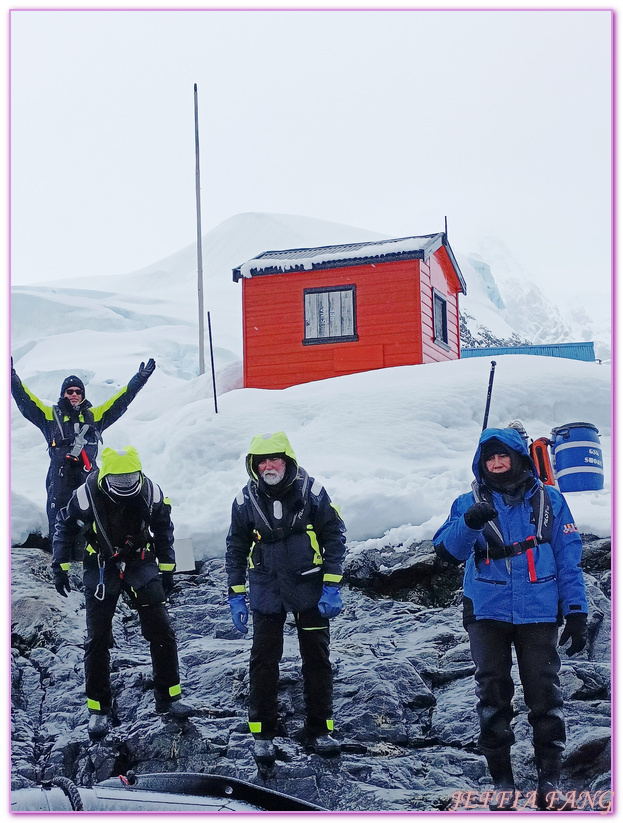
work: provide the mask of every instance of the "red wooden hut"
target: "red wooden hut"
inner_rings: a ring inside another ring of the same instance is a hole
[[[264,252],[233,270],[234,281],[242,280],[244,369],[244,386],[275,389],[350,373],[388,367],[459,359],[458,293],[466,294],[466,285],[444,232],[430,235],[322,247]]]

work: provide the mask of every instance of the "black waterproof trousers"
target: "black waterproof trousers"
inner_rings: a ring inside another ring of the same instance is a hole
[[[102,601],[95,597],[100,573],[95,569],[85,569],[83,577],[85,594],[87,637],[84,650],[85,684],[88,708],[95,713],[110,714],[112,706],[112,699],[110,679],[110,650],[113,646],[112,622],[118,600],[122,589],[128,593],[138,612],[143,636],[149,643],[153,669],[155,695],[157,700],[170,701],[179,697],[179,671],[176,638],[165,603],[166,598],[159,578],[153,579],[144,586],[136,590],[119,578],[118,574],[107,568],[105,578],[105,592]]]
[[[249,726],[255,737],[272,738],[277,734],[277,721],[279,666],[283,651],[283,629],[287,613],[267,614],[253,610],[253,641],[250,660]],[[301,656],[307,736],[312,737],[326,734],[332,730],[332,706],[333,680],[329,654],[329,620],[321,616],[318,609],[314,609],[294,614]]]
[[[54,534],[56,518],[59,511],[66,506],[75,490],[86,481],[88,474],[83,468],[82,461],[76,462],[64,458],[60,460],[56,458],[51,461],[46,480],[46,489],[47,493],[46,512],[48,520],[50,547],[51,548]],[[84,548],[84,540],[79,538],[72,559],[78,561],[82,559],[79,549]]]
[[[563,750],[566,739],[562,694],[559,681],[560,660],[557,649],[558,628],[556,623],[515,624],[486,619],[476,621],[467,625],[472,657],[476,667],[476,694],[478,698],[477,708],[480,724],[479,744],[484,753],[508,747],[514,743],[515,737],[511,727],[513,712],[511,701],[515,690],[511,676],[512,650],[514,645],[526,705],[529,709],[528,720],[533,730],[534,750]]]

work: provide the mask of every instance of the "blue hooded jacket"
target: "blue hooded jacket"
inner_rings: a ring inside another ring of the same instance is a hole
[[[486,553],[487,542],[482,529],[474,530],[466,524],[464,514],[475,501],[473,492],[460,495],[454,502],[449,516],[432,539],[439,556],[466,563],[463,584],[464,624],[481,619],[492,619],[516,624],[556,622],[560,615],[588,612],[583,574],[580,565],[582,546],[580,535],[564,498],[556,488],[547,486],[553,517],[550,538],[531,549],[534,562],[534,580],[530,580],[529,556],[526,551],[511,557],[477,561],[476,552],[480,555]],[[482,432],[472,467],[479,489],[492,503],[498,513],[496,522],[505,545],[520,543],[536,533],[534,497],[543,487],[523,439],[514,428],[497,429],[489,428]],[[487,486],[480,467],[481,450],[484,443],[495,438],[519,454],[534,481],[532,485],[528,482],[520,499],[514,500]]]

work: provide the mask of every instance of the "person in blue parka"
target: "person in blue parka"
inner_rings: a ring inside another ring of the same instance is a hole
[[[449,516],[432,539],[439,558],[453,562],[465,562],[463,589],[463,622],[468,634],[475,667],[477,706],[480,725],[479,745],[486,758],[496,791],[490,809],[512,809],[515,789],[510,752],[515,737],[511,728],[513,687],[511,650],[514,646],[532,733],[538,775],[537,802],[540,808],[554,808],[566,738],[562,695],[559,680],[560,659],[556,647],[560,622],[566,621],[559,645],[572,641],[566,655],[574,655],[584,649],[587,639],[587,602],[583,575],[580,565],[583,544],[565,499],[555,487],[543,485],[521,435],[513,428],[483,430],[472,464],[475,479],[470,493],[460,495],[454,502]]]
[[[338,615],[342,607],[340,589],[346,538],[344,522],[323,486],[298,465],[294,452],[284,432],[255,436],[245,460],[249,481],[233,502],[231,526],[226,540],[226,565],[231,613],[235,627],[243,633],[247,632],[248,609],[245,596],[247,568],[249,584],[249,605],[253,615],[253,641],[250,660],[249,727],[255,739],[254,754],[258,762],[271,763],[276,758],[272,738],[278,733],[277,705],[279,665],[283,650],[283,629],[287,612],[294,613],[302,661],[307,738],[310,749],[321,755],[334,755],[340,752],[339,743],[333,738],[332,699],[333,680],[329,652],[329,619]]]
[[[51,545],[57,513],[68,503],[73,491],[84,483],[89,472],[97,468],[96,460],[102,431],[119,419],[155,370],[155,361],[151,357],[147,363],[141,363],[138,372],[130,379],[129,383],[104,403],[95,407],[86,399],[84,382],[77,375],[70,375],[63,381],[56,405],[46,405],[25,386],[13,366],[11,358],[11,389],[13,397],[21,414],[40,429],[47,443],[50,463],[46,479],[47,502],[46,507],[49,529],[49,539]]]

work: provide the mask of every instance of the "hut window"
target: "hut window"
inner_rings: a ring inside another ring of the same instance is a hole
[[[338,286],[340,287],[313,288],[304,290],[304,303],[305,337],[302,344],[315,344],[354,341],[359,340],[356,331],[356,285]]]
[[[438,290],[433,289],[433,318],[434,340],[435,343],[445,348],[448,346],[447,300]]]

